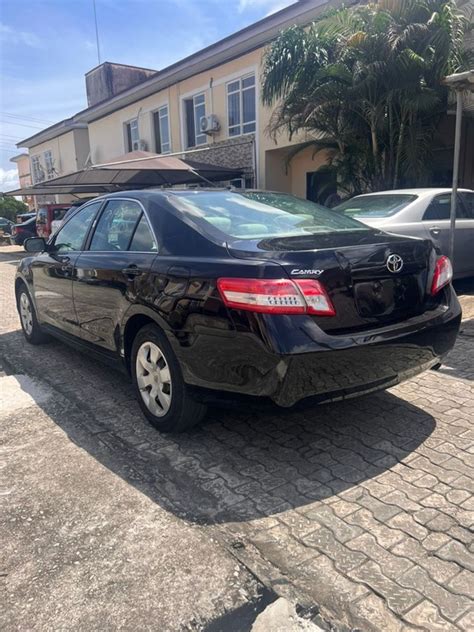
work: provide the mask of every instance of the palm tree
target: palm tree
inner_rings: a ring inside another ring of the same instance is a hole
[[[453,0],[380,0],[375,3],[330,11],[306,28],[292,27],[283,32],[267,50],[264,60],[262,96],[263,103],[274,108],[268,131],[275,136],[284,129],[290,137],[302,130],[311,133],[312,139],[294,152],[312,144],[315,152],[324,150],[330,158],[326,168],[336,170],[341,187],[351,193],[395,187],[403,177],[421,181],[428,175],[429,158],[437,125],[441,116],[446,110],[447,92],[440,82],[445,74],[467,68],[472,59],[472,51],[463,50],[464,35],[472,25]]]

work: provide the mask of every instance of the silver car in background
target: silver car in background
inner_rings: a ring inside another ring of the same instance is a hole
[[[449,255],[449,241],[451,194],[451,188],[416,188],[384,191],[356,196],[338,205],[335,209],[369,225],[387,232],[416,237],[431,239],[444,255]],[[454,258],[454,278],[474,276],[474,190],[458,189],[458,195]]]

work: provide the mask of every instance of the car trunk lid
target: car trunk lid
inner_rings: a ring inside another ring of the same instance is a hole
[[[350,234],[313,235],[270,239],[257,242],[245,242],[235,241],[227,246],[231,255],[241,259],[259,257],[280,264],[286,275],[293,279],[318,279],[324,286],[336,310],[335,317],[313,316],[319,326],[327,332],[340,333],[367,329],[401,321],[424,312],[429,307],[432,300],[427,291],[428,276],[434,253],[431,241],[405,238],[376,231],[357,231]]]

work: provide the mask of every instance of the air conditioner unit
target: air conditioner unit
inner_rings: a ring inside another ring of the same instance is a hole
[[[217,116],[212,114],[205,116],[201,117],[200,122],[200,133],[210,134],[217,133],[220,129],[220,125]]]
[[[148,146],[146,141],[141,139],[138,140],[133,142],[133,143],[132,147],[133,151],[141,150],[142,151],[147,151]]]

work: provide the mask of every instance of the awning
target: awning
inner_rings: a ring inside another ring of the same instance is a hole
[[[94,165],[86,169],[39,183],[31,187],[5,193],[14,196],[25,195],[103,193],[116,191],[146,188],[156,186],[169,186],[224,181],[235,179],[243,176],[243,170],[225,168],[214,165],[187,160],[183,160],[174,156],[168,156],[142,151],[134,151],[119,157],[108,163]]]

